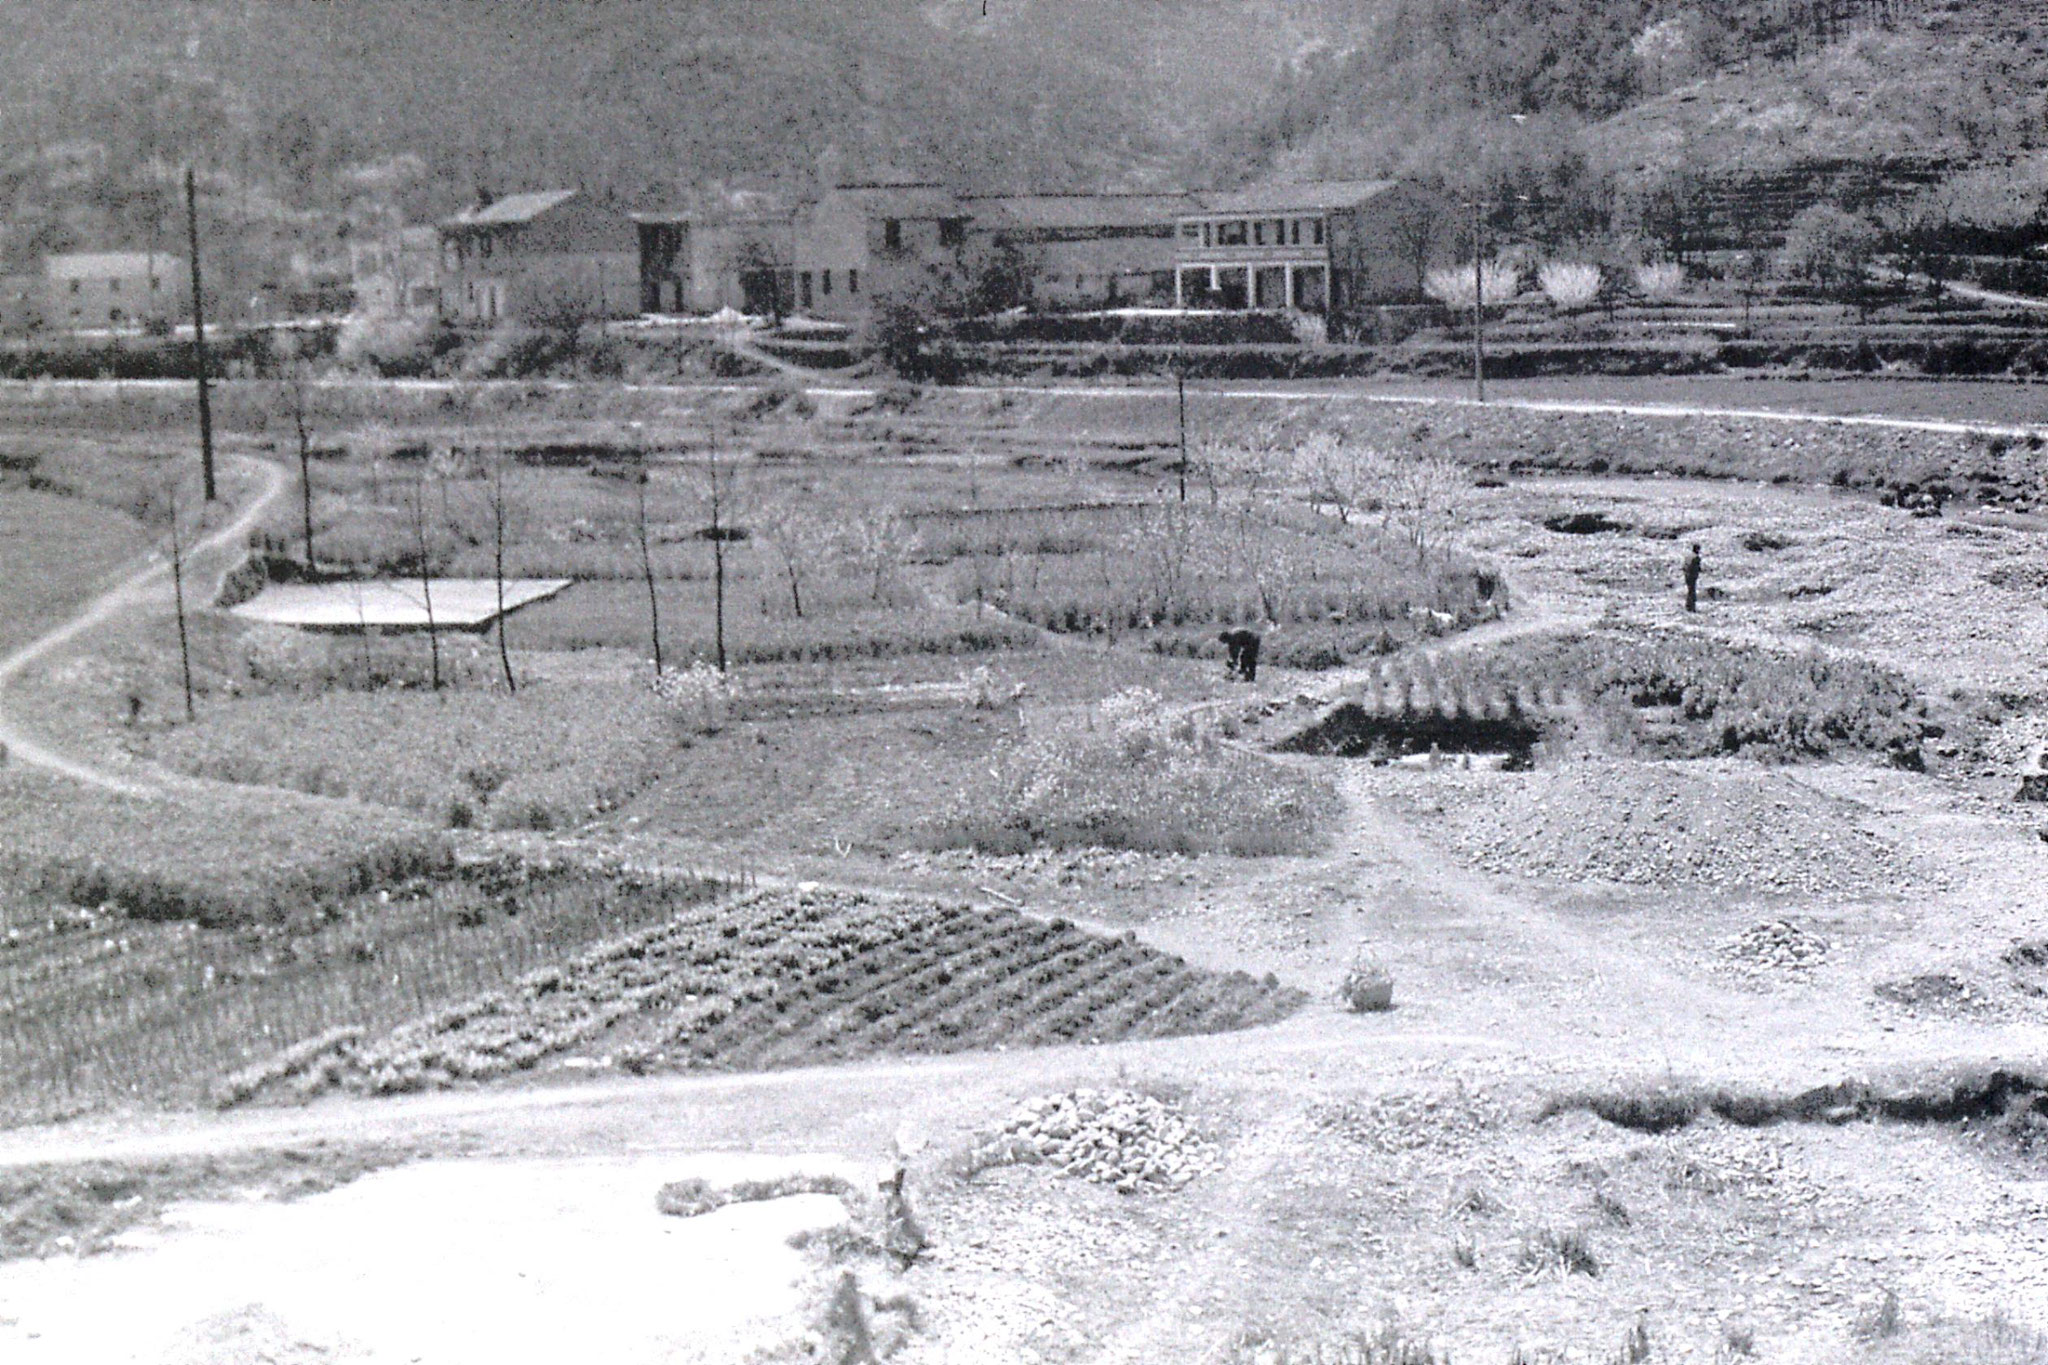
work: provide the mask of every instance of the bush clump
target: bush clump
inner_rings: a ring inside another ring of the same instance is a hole
[[[929,842],[935,848],[969,847],[988,854],[1016,854],[1040,848],[1106,848],[1159,853],[1264,856],[1308,851],[1318,840],[1317,830],[1335,811],[1335,797],[1326,786],[1259,756],[1226,747],[1210,724],[1192,714],[1169,710],[1156,694],[1140,687],[1108,699],[1083,723],[1059,727],[1007,747],[931,832]]]

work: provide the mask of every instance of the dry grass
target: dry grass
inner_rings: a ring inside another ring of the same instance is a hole
[[[149,528],[127,514],[73,498],[37,491],[8,489],[0,482],[0,654],[23,643],[62,620],[90,596],[95,586],[144,553],[154,540]]]
[[[622,677],[560,684],[531,680],[515,695],[479,690],[358,692],[256,697],[210,705],[196,724],[176,726],[139,739],[141,752],[175,770],[229,783],[286,788],[316,796],[341,797],[411,812],[436,825],[506,829],[562,829],[619,806],[673,763],[681,736],[649,686]]]
[[[1202,724],[1171,711],[1156,694],[1138,688],[1110,699],[1084,720],[1049,724],[1000,749],[928,835],[931,848],[971,847],[986,853],[1011,854],[1038,848],[1107,848],[1162,853],[1261,856],[1306,852],[1319,845],[1322,828],[1334,817],[1338,803],[1327,782],[1224,744]]]

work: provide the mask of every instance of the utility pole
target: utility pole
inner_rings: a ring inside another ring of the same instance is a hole
[[[217,495],[208,374],[208,362],[204,331],[201,268],[196,218],[196,194],[194,171],[188,166],[184,180],[186,201],[198,401],[202,451],[202,469],[205,500],[216,501]]]

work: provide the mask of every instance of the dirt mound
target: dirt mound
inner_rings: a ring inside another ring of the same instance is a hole
[[[1112,1186],[1124,1194],[1144,1189],[1177,1189],[1216,1164],[1215,1146],[1198,1136],[1173,1107],[1149,1095],[1129,1091],[1084,1089],[1025,1102],[998,1132],[969,1152],[969,1163],[978,1168],[1012,1164],[1049,1164],[1065,1174]]]
[[[1734,762],[1671,764],[1595,760],[1529,774],[1474,781],[1460,774],[1435,779],[1451,844],[1466,860],[1490,872],[1520,877],[1791,895],[1856,894],[1896,889],[1918,878],[1906,858],[1886,840],[1857,826],[1859,807],[1819,793],[1781,773]]]

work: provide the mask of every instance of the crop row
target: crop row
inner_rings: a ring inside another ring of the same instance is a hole
[[[765,891],[720,904],[688,908],[665,923],[601,943],[570,959],[368,1039],[341,1029],[224,1079],[215,1091],[220,1102],[311,1094],[332,1086],[383,1094],[506,1077],[571,1054],[602,1054],[632,1069],[702,1066],[765,1068],[887,1051],[923,1052],[1214,1031],[1270,1022],[1300,1006],[1301,993],[1239,973],[1209,974],[1136,942],[1090,934],[1058,919],[1045,923],[1017,913],[837,891]]]

